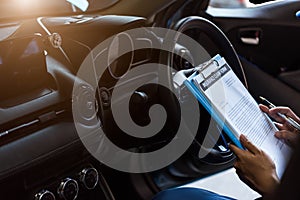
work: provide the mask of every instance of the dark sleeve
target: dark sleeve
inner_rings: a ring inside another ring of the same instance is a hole
[[[270,198],[266,198],[266,199],[279,200],[287,199],[288,200],[299,200],[300,198],[300,189],[299,185],[300,177],[300,144],[299,141],[296,149],[293,155],[283,176],[280,185],[275,192]]]
[[[165,190],[157,194],[152,200],[183,200],[187,199],[188,200],[237,200],[230,197],[220,195],[213,192],[202,189],[196,188],[175,188],[171,189]]]

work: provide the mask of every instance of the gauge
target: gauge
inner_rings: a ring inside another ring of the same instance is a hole
[[[133,41],[131,37],[126,33],[121,33],[117,35],[116,35],[112,41],[109,47],[108,54],[108,68],[110,73],[113,78],[118,79],[120,78],[128,72],[132,64],[134,55],[133,49],[134,49]]]

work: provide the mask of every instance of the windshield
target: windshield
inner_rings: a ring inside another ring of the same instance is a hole
[[[110,6],[119,0],[0,0],[0,19],[7,18],[17,18],[29,16],[41,16],[50,15],[71,14],[75,14],[85,12],[100,10]]]

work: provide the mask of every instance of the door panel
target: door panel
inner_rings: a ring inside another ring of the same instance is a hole
[[[254,8],[234,9],[208,9],[208,13],[212,16],[213,21],[223,30],[230,40],[240,56],[244,58],[243,64],[245,69],[250,91],[257,100],[259,95],[265,96],[277,104],[290,106],[300,114],[300,106],[298,106],[300,99],[300,58],[299,54],[300,50],[300,19],[296,17],[296,13],[300,10],[300,5],[299,1],[282,1]]]

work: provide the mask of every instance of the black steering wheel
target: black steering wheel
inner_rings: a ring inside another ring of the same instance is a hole
[[[247,83],[245,75],[241,63],[237,54],[233,46],[230,42],[229,40],[223,32],[215,24],[208,20],[202,17],[196,16],[191,16],[184,18],[179,21],[172,28],[176,31],[177,31],[181,33],[185,33],[188,31],[192,30],[196,30],[205,34],[210,38],[220,51],[220,53],[226,60],[233,70],[237,75],[244,85],[247,87]]]
[[[189,35],[192,31],[196,31],[193,33],[202,33],[206,35],[213,43],[217,48],[220,55],[224,57],[243,84],[247,87],[247,83],[243,69],[241,63],[237,54],[233,46],[228,39],[224,33],[214,24],[208,20],[202,17],[196,16],[190,16],[180,20],[173,26],[173,30],[177,31],[177,32]],[[207,149],[208,153],[204,158],[198,159],[198,161],[202,161],[207,164],[217,166],[215,165],[224,166],[225,163],[229,164],[234,158],[232,152],[228,149],[224,151],[224,150],[218,148],[218,143],[227,143],[226,138],[225,141],[223,136],[218,139],[217,137],[217,145],[211,149]],[[206,133],[207,131],[208,124],[210,120],[210,115],[200,106],[201,115],[201,119],[199,123],[199,130]],[[204,137],[202,132],[202,136],[195,139],[196,147],[191,147],[191,151],[194,155],[194,156],[197,161],[197,155],[195,155],[195,152],[199,152],[199,148],[201,147]],[[169,63],[171,63],[173,58],[169,57]],[[203,165],[199,165],[200,169]],[[188,72],[190,70],[184,70]],[[224,144],[225,146],[228,144]]]

